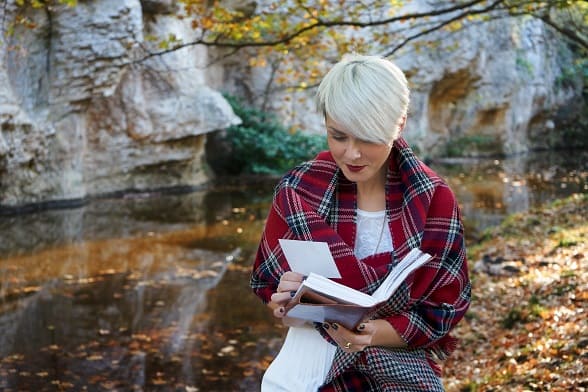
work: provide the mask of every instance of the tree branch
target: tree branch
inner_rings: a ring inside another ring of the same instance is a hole
[[[392,50],[383,56],[388,57],[395,53],[407,44],[419,38],[439,30],[444,27],[452,23],[460,20],[468,16],[487,13],[497,8],[499,4],[503,3],[503,0],[498,0],[493,3],[487,7],[482,9],[473,11],[469,10],[457,15],[430,28],[420,31],[420,32],[408,37],[399,44],[395,46]]]
[[[222,48],[231,48],[236,49],[262,47],[270,47],[282,44],[286,44],[296,38],[308,32],[322,28],[347,27],[353,27],[364,28],[385,25],[404,20],[417,19],[439,16],[474,7],[479,4],[485,3],[487,0],[471,0],[469,2],[441,9],[424,12],[414,12],[375,21],[370,21],[366,22],[354,20],[326,20],[318,19],[314,22],[277,39],[262,41],[222,41],[220,36],[215,37],[213,41],[207,41],[204,37],[200,39],[185,43],[179,44],[164,50],[155,52],[151,52],[143,58],[134,62],[139,62],[155,56],[161,56],[174,51],[187,47],[199,45]],[[497,0],[494,4],[500,4],[506,0]],[[464,16],[470,13],[465,11]]]
[[[535,16],[537,18],[541,20],[546,24],[551,27],[564,36],[573,42],[577,44],[585,50],[588,51],[588,41],[578,34],[573,30],[557,24],[553,21],[549,15]]]
[[[444,16],[449,16],[449,18],[437,22],[434,26],[426,28],[407,37],[385,55],[390,56],[409,43],[441,29],[450,24],[470,16],[498,13],[503,12],[505,16],[531,15],[538,18],[551,27],[583,48],[588,50],[588,42],[579,34],[571,29],[556,23],[550,18],[548,13],[540,13],[541,10],[548,10],[554,6],[553,2],[542,3],[530,1],[511,2],[507,0],[495,0],[488,4],[488,0],[473,0],[455,5],[451,1],[451,5],[441,9],[422,12],[412,12],[377,20],[350,20],[338,19],[326,20],[319,17],[309,24],[276,38],[258,41],[241,41],[229,40],[219,34],[208,40],[204,30],[200,38],[191,42],[181,43],[161,51],[149,52],[142,58],[132,61],[135,63],[144,61],[152,57],[159,56],[185,48],[200,45],[219,48],[230,49],[229,55],[246,48],[259,48],[285,45],[304,34],[322,29],[328,29],[340,27],[347,27],[364,28],[388,25],[396,22],[410,20],[423,20],[429,18]],[[312,10],[305,6],[301,6],[310,14]]]

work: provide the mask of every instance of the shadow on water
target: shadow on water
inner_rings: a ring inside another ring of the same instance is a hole
[[[138,194],[116,199],[101,199],[73,209],[51,210],[23,215],[2,217],[0,226],[0,390],[68,390],[246,391],[258,389],[261,374],[278,349],[285,330],[278,325],[248,288],[250,268],[272,193],[273,182],[241,186],[220,185],[209,190],[180,194]],[[435,163],[430,165],[451,184],[461,204],[468,241],[475,242],[484,228],[497,224],[508,214],[521,211],[570,194],[588,192],[587,153],[563,154],[545,153],[499,161],[490,160]]]

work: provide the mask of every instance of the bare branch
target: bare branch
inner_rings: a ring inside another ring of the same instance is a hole
[[[588,41],[581,36],[576,31],[563,26],[556,23],[551,19],[549,15],[545,15],[541,16],[535,16],[546,24],[551,27],[564,36],[577,44],[585,50],[588,50]]]
[[[318,17],[311,23],[307,25],[286,33],[282,36],[259,41],[247,40],[241,41],[228,39],[220,35],[215,36],[208,39],[204,30],[200,38],[189,42],[181,43],[160,51],[149,52],[142,58],[136,60],[132,63],[143,61],[151,57],[164,55],[184,48],[198,45],[221,48],[230,49],[227,55],[221,57],[226,58],[242,49],[249,48],[275,47],[281,45],[286,45],[297,38],[311,32],[342,27],[368,28],[389,25],[399,21],[414,20],[443,17],[432,26],[423,29],[410,35],[389,51],[386,55],[391,55],[409,43],[469,16],[488,15],[493,19],[506,16],[514,17],[522,15],[531,15],[540,19],[560,33],[584,48],[588,48],[588,43],[584,37],[572,29],[557,23],[549,17],[549,10],[557,5],[554,1],[541,2],[531,1],[522,1],[494,0],[488,4],[488,0],[473,0],[463,3],[447,2],[450,4],[440,9],[420,12],[412,12],[376,20],[368,19],[369,20],[322,19]],[[311,15],[313,11],[301,2],[297,3]],[[412,30],[416,30],[413,25]]]
[[[473,11],[469,10],[459,14],[432,27],[421,31],[420,32],[410,36],[397,45],[389,52],[383,55],[387,57],[392,55],[407,44],[419,38],[439,30],[444,27],[452,23],[463,19],[468,16],[487,13],[497,8],[499,4],[503,3],[503,0],[498,0],[485,8]]]
[[[441,9],[424,12],[414,12],[374,21],[340,20],[326,20],[318,19],[313,23],[303,27],[277,39],[262,41],[221,41],[222,37],[218,36],[212,41],[207,41],[204,37],[193,41],[179,44],[161,51],[151,52],[142,59],[136,60],[136,62],[145,60],[150,57],[159,56],[187,47],[199,45],[214,47],[239,49],[243,48],[266,47],[276,46],[282,44],[286,44],[296,38],[308,32],[323,28],[346,27],[356,27],[361,28],[372,27],[389,24],[402,20],[419,19],[427,17],[432,17],[449,14],[484,3],[487,0],[473,0],[466,3]],[[497,0],[496,3],[501,3],[505,0]]]

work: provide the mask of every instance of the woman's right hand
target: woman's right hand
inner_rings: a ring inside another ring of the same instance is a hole
[[[292,271],[288,271],[281,276],[279,285],[278,285],[276,293],[272,294],[271,299],[268,305],[273,311],[274,316],[280,318],[284,318],[285,314],[285,310],[284,306],[291,300],[304,278],[304,275]]]

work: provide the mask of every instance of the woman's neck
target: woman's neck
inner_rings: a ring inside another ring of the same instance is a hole
[[[380,211],[386,209],[385,184],[387,169],[385,165],[382,171],[371,180],[357,183],[357,207],[366,211]]]

